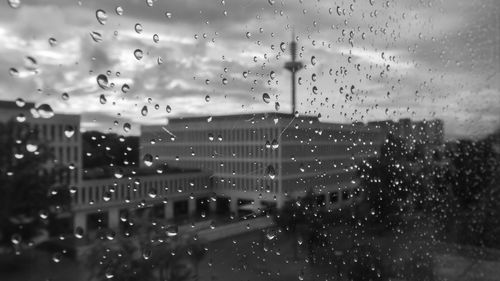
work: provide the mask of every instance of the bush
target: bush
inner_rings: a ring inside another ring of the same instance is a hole
[[[386,271],[383,265],[381,255],[379,251],[373,247],[369,245],[363,245],[356,249],[353,254],[353,261],[349,267],[348,276],[349,280],[354,281],[377,281],[388,280],[387,276]]]

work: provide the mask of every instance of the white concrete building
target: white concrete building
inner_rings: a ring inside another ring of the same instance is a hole
[[[214,176],[214,191],[220,196],[230,198],[232,212],[252,209],[281,207],[286,199],[302,195],[308,190],[313,190],[317,197],[318,203],[333,207],[345,206],[360,196],[355,166],[365,159],[377,154],[384,139],[382,132],[374,127],[361,124],[340,124],[322,123],[315,116],[295,117],[291,114],[265,113],[256,114],[170,119],[166,126],[142,126],[141,131],[141,157],[145,159],[155,159],[154,164],[164,164],[185,168],[197,168],[211,172]]]

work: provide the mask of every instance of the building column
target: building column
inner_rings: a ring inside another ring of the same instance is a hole
[[[196,210],[196,200],[194,199],[187,198],[189,199],[187,199],[188,203],[188,214],[189,216],[193,216],[195,214]]]
[[[165,219],[169,220],[173,218],[173,203],[174,202],[170,201],[165,204],[164,203],[165,212],[164,210],[165,218]]]
[[[108,227],[112,229],[118,229],[119,227],[119,213],[120,213],[118,208],[113,208],[108,210]]]
[[[228,200],[230,200],[230,211],[232,215],[233,213],[236,217],[238,214],[238,204],[237,200],[238,201],[236,197],[232,197]]]
[[[217,210],[217,205],[216,201],[215,201],[210,198],[208,203],[209,205],[209,210],[210,214],[215,214]]]
[[[75,231],[77,228],[81,229],[85,234],[87,231],[87,214],[83,212],[76,212],[73,217],[73,226]]]

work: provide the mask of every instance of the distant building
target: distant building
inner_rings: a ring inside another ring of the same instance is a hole
[[[143,126],[140,143],[142,159],[147,159],[145,166],[151,158],[154,164],[165,164],[185,168],[196,168],[213,172],[214,182],[214,190],[218,196],[230,201],[231,212],[238,213],[260,209],[280,208],[286,199],[296,198],[311,189],[316,195],[317,203],[332,208],[344,206],[360,199],[361,193],[358,184],[357,167],[364,159],[377,155],[385,138],[380,129],[362,124],[333,124],[320,122],[317,117],[306,116],[296,117],[290,114],[267,113],[238,115],[171,119],[165,126]]]
[[[54,115],[49,118],[42,118],[38,113],[33,103],[29,103],[19,102],[19,106],[16,102],[4,101],[0,101],[0,123],[14,122],[14,124],[26,124],[29,131],[30,137],[34,142],[48,145],[52,155],[53,164],[59,166],[67,167],[63,173],[60,169],[56,172],[50,169],[51,165],[47,165],[49,173],[53,173],[56,183],[60,184],[75,185],[81,181],[82,154],[80,128],[80,116],[68,114],[54,114],[49,112],[48,114]]]
[[[72,208],[74,215],[74,227],[79,228],[86,233],[102,228],[111,228],[116,229],[123,228],[120,218],[127,218],[132,209],[150,209],[152,218],[182,221],[182,220],[195,214],[201,216],[220,211],[215,204],[215,198],[212,198],[212,182],[209,173],[197,170],[175,171],[166,171],[162,173],[149,169],[147,173],[139,168],[138,172],[132,169],[133,173],[116,172],[117,175],[84,179],[79,186]]]

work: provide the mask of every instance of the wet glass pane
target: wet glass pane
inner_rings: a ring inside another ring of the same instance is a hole
[[[500,273],[500,5],[494,0],[402,0],[168,0],[61,1],[1,0],[0,13],[0,280],[457,280],[497,280]]]

